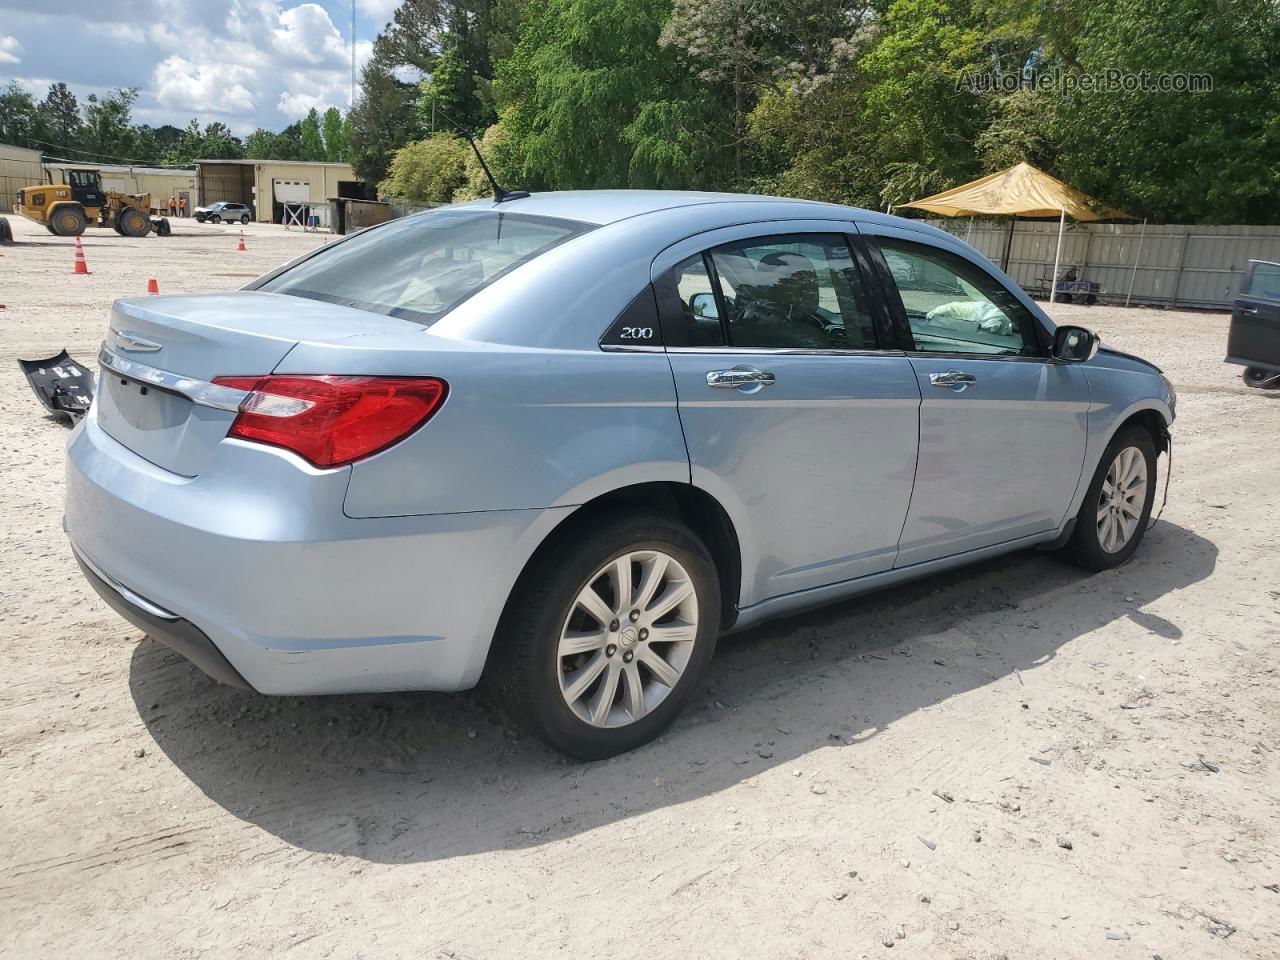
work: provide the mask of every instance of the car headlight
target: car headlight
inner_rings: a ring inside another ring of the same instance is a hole
[[[1167,376],[1162,373],[1161,378],[1166,389],[1168,405],[1172,415],[1176,415],[1177,397],[1177,392],[1172,382]]]

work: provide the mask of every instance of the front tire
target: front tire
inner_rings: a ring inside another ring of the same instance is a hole
[[[1078,514],[1067,554],[1075,563],[1089,570],[1100,571],[1117,567],[1128,561],[1136,550],[1146,530],[1154,502],[1157,475],[1155,442],[1150,432],[1138,425],[1121,429],[1104,452]]]
[[[83,209],[73,206],[63,206],[54,210],[50,218],[49,228],[54,235],[64,237],[72,237],[82,235],[87,225],[87,218]]]
[[[213,215],[208,218],[208,222],[215,224],[221,224],[221,219],[220,215]]]
[[[693,695],[710,662],[720,627],[719,578],[705,545],[682,524],[661,514],[613,515],[590,525],[575,525],[536,560],[513,593],[503,617],[491,659],[491,673],[508,709],[553,748],[579,760],[598,760],[634,749],[658,736],[672,722]]]

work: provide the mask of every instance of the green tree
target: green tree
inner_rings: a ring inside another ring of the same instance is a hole
[[[14,81],[10,81],[4,88],[0,88],[0,142],[35,149],[44,149],[43,145],[36,141],[40,137],[41,127],[38,108],[32,96]]]
[[[245,158],[263,160],[301,160],[301,148],[299,140],[295,137],[290,137],[286,132],[278,133],[261,128],[258,128],[244,140],[244,153]]]
[[[694,82],[681,68],[674,51],[657,43],[668,10],[668,0],[531,0],[525,10],[523,32],[511,57],[499,65],[496,90],[499,103],[505,104],[502,121],[519,156],[523,185],[551,188],[646,187],[686,187],[722,181],[725,137],[707,136],[708,112]]]
[[[311,108],[301,122],[301,142],[303,159],[313,161],[324,161],[326,155],[324,141],[319,114],[315,108]]]
[[[410,143],[396,152],[391,162],[388,177],[379,184],[379,194],[427,203],[446,203],[452,200],[455,192],[467,184],[466,162],[470,149],[463,139],[446,133],[438,133],[423,140]]]
[[[52,149],[65,154],[79,146],[83,124],[81,120],[79,101],[65,83],[58,82],[51,85],[44,99],[39,106],[40,121]]]
[[[1074,93],[1061,97],[1053,129],[1059,148],[1059,173],[1072,184],[1137,216],[1147,215],[1174,222],[1243,223],[1280,223],[1280,8],[1268,0],[1117,0],[1090,8],[1075,50],[1080,72],[1092,75],[1114,68],[1129,74],[1203,74],[1212,78],[1212,91],[1202,93],[1125,90]]]
[[[233,135],[227,125],[221,122],[215,122],[209,124],[204,128],[201,147],[203,157],[210,159],[238,159],[243,157],[243,146],[240,140]]]
[[[137,137],[131,123],[131,113],[138,96],[138,87],[114,89],[102,97],[92,93],[86,98],[84,130],[82,145],[87,152],[103,162],[139,160],[134,154],[137,142]]]
[[[202,129],[194,117],[181,132],[174,145],[166,155],[166,162],[172,165],[189,165],[197,159],[238,159],[244,156],[243,146],[240,140],[234,137],[225,123],[217,122],[209,124]]]
[[[458,127],[470,131],[475,127],[482,108],[476,97],[476,87],[473,75],[456,47],[451,47],[439,58],[427,80],[421,86],[422,94],[417,103],[418,121],[423,128],[432,131],[455,131]]]
[[[416,108],[418,89],[415,85],[402,82],[395,76],[392,65],[378,55],[378,45],[376,41],[374,55],[363,69],[361,77],[361,93],[351,113],[350,151],[352,164],[357,174],[365,183],[376,184],[385,178],[394,152],[421,133]]]
[[[660,44],[678,50],[684,63],[733,116],[734,177],[740,187],[746,186],[747,117],[762,96],[789,93],[807,97],[837,77],[846,76],[872,36],[872,10],[867,4],[836,0],[674,0],[672,14],[661,33]]]
[[[339,110],[335,107],[329,107],[321,118],[321,128],[324,144],[325,159],[330,162],[347,162],[350,150],[348,137],[349,133],[349,125]]]

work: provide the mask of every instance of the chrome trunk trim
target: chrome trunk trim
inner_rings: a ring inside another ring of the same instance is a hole
[[[120,356],[109,349],[104,342],[97,359],[102,369],[139,383],[176,393],[186,397],[197,405],[237,413],[249,392],[179,375]]]

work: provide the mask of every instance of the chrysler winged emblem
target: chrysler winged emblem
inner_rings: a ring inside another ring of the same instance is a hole
[[[161,344],[144,338],[131,332],[119,330],[112,328],[111,332],[117,346],[121,349],[134,352],[153,352],[161,349]]]

